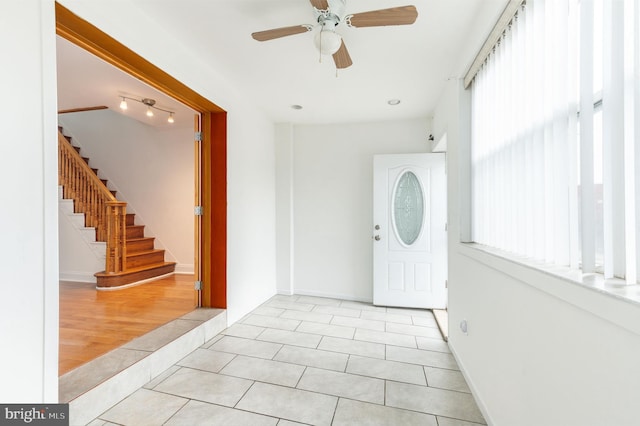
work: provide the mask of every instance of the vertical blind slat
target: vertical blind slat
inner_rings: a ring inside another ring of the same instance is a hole
[[[582,0],[580,4],[580,100],[580,187],[581,203],[580,207],[581,221],[581,248],[582,268],[585,273],[594,272],[596,267],[595,235],[593,231],[595,227],[595,202],[593,125],[594,109],[593,82],[594,78],[593,65],[594,61],[593,54],[593,35],[594,9],[593,0]]]
[[[619,1],[604,1],[603,25],[604,45],[603,61],[604,65],[603,72],[604,81],[602,106],[603,122],[603,206],[604,228],[604,270],[605,278],[624,277],[625,269],[624,242],[624,154],[623,136],[624,138],[623,97],[624,62],[623,57],[623,3]]]
[[[637,165],[635,155],[637,149],[636,144],[639,135],[636,121],[638,106],[636,100],[638,81],[638,44],[637,4],[636,0],[625,0],[623,15],[624,26],[623,31],[623,60],[624,78],[623,82],[624,128],[624,140],[623,144],[624,158],[624,210],[625,220],[624,224],[625,244],[624,248],[625,258],[625,278],[629,284],[637,282],[636,247],[637,227],[636,223],[637,217],[637,201],[635,197],[636,189],[635,170]]]

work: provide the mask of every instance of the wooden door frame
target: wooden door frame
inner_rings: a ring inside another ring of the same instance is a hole
[[[56,33],[60,36],[145,83],[190,107],[201,115],[202,140],[201,145],[202,160],[200,176],[201,200],[204,211],[201,230],[201,252],[194,254],[199,257],[202,286],[201,299],[203,307],[226,308],[227,210],[227,120],[225,111],[91,24],[74,14],[56,1],[55,5],[56,19]]]

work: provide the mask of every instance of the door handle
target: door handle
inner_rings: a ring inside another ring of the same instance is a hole
[[[381,237],[379,235],[375,235],[374,238],[376,241],[380,241]]]

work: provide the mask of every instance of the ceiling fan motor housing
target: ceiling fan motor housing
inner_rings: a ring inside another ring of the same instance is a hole
[[[332,13],[329,12],[321,14],[319,17],[318,15],[317,21],[321,26],[323,31],[329,30],[333,31],[340,22],[340,17]]]

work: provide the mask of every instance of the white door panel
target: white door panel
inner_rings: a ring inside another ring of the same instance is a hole
[[[446,251],[446,182],[444,154],[396,154],[374,156],[374,305],[425,308],[446,308],[446,293],[447,260]]]

